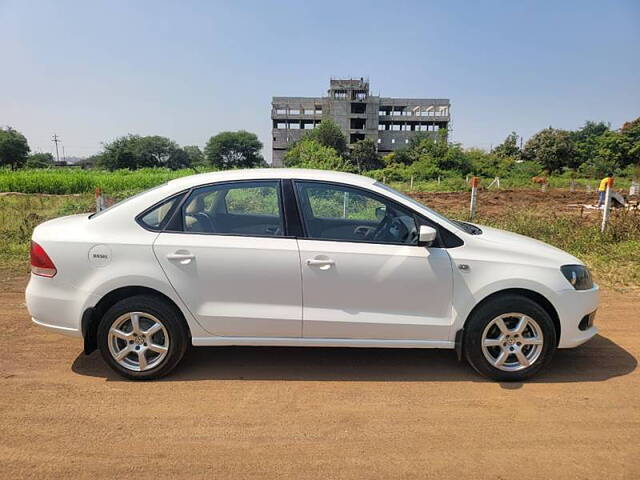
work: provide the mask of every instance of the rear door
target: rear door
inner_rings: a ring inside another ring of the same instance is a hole
[[[264,337],[300,337],[302,325],[302,299],[299,257],[296,239],[285,237],[280,181],[252,181],[215,184],[194,189],[174,217],[167,231],[160,233],[154,245],[154,251],[172,286],[204,328],[212,334],[220,336]]]
[[[447,341],[452,307],[452,263],[445,248],[427,248],[417,244],[418,219],[413,212],[375,193],[343,185],[319,182],[295,181],[296,194],[305,229],[305,238],[299,239],[303,285],[303,336],[314,338],[405,339],[418,340]]]

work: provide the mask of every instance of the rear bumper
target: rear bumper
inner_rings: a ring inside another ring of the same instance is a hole
[[[55,325],[45,323],[33,317],[32,318],[32,322],[37,325],[46,329],[52,332],[74,337],[82,337],[82,332],[77,329]]]
[[[584,317],[596,311],[599,303],[599,287],[595,284],[592,289],[579,291],[573,290],[567,290],[560,293],[556,303],[561,326],[561,333],[558,348],[572,348],[580,345],[592,338],[598,333],[598,329],[594,324],[583,330],[580,329],[580,323]]]
[[[83,309],[83,303],[87,298],[86,293],[68,285],[63,284],[55,279],[40,277],[32,275],[26,290],[25,296],[27,308],[32,319],[33,323],[53,332],[76,337],[82,337],[81,321]]]

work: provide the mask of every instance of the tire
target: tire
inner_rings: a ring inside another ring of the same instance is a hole
[[[137,295],[117,302],[105,313],[98,326],[97,339],[98,346],[105,361],[119,375],[132,380],[148,380],[160,378],[173,370],[183,357],[189,343],[189,333],[188,328],[180,312],[172,305],[160,297],[151,295]]]
[[[467,360],[476,371],[485,376],[498,381],[522,381],[534,375],[550,363],[557,344],[555,326],[549,315],[539,304],[524,296],[512,294],[505,294],[483,304],[470,317],[465,328],[463,342],[463,351]]]

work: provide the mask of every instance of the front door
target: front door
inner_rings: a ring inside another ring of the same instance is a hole
[[[446,341],[448,337],[452,306],[452,270],[451,261],[446,249],[417,246],[418,228],[416,215],[404,207],[375,193],[338,184],[296,181],[296,190],[305,229],[305,238],[298,241],[302,264],[303,294],[303,337],[310,338],[400,339]]]
[[[284,237],[283,220],[280,197],[280,181],[253,181],[216,184],[194,189],[177,215],[181,216],[176,224],[179,232],[162,232],[154,243],[154,252],[173,287],[203,327],[212,334],[220,336],[264,337],[300,337],[302,326],[302,296],[298,247],[295,239]]]

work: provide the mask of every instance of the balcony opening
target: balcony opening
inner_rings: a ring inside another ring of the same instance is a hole
[[[365,129],[366,121],[365,119],[355,118],[351,118],[350,121],[350,128],[352,129],[356,129],[360,130]]]
[[[351,103],[351,113],[354,114],[365,114],[366,112],[366,103]]]
[[[367,92],[363,90],[355,90],[353,91],[352,92],[352,99],[355,100],[362,101],[366,100],[367,96]]]
[[[365,135],[363,134],[355,133],[357,134],[351,134],[350,137],[350,143],[355,143],[357,142],[365,139]]]

